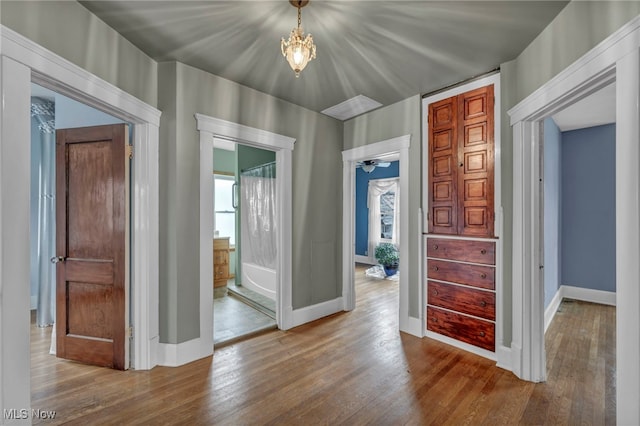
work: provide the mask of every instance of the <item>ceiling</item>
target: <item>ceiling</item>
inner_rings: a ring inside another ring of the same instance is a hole
[[[568,2],[564,1],[346,1],[312,0],[302,11],[302,23],[305,33],[311,33],[317,46],[317,56],[297,79],[280,52],[280,38],[287,37],[297,22],[297,10],[286,1],[123,1],[80,1],[83,5],[156,61],[178,61],[318,112],[358,95],[363,95],[386,105],[417,95],[434,91],[489,71],[514,58],[546,27]]]
[[[614,123],[616,122],[616,84],[612,83],[587,97],[577,102],[552,116],[553,120],[561,131],[567,131]]]

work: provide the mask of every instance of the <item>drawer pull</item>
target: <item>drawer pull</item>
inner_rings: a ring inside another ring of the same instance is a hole
[[[434,244],[433,247],[434,250],[438,250],[439,246],[436,244]]]
[[[481,273],[481,278],[484,279],[487,277],[486,273]]]
[[[439,294],[438,291],[439,290],[435,290],[434,289],[433,294],[437,296]]]
[[[437,322],[438,321],[436,317],[432,317],[432,321],[435,322]]]
[[[482,330],[479,334],[480,337],[485,337],[485,334]]]
[[[484,300],[480,302],[480,304],[482,307],[486,307],[486,305],[487,305],[485,301]]]
[[[439,267],[438,266],[434,266],[433,269],[435,271],[439,271]]]
[[[482,255],[486,254],[486,249],[481,249],[480,252]]]
[[[463,161],[462,163],[461,161],[459,164],[460,167],[463,167],[464,165]]]

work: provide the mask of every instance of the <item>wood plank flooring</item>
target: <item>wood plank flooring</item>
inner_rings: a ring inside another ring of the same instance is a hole
[[[56,412],[56,418],[47,420],[33,419],[34,424],[155,424],[224,425],[407,424],[414,425],[437,424],[507,425],[520,424],[615,424],[615,308],[578,302],[564,302],[546,336],[549,378],[547,383],[535,384],[520,381],[511,373],[496,367],[493,362],[426,338],[422,339],[398,332],[398,281],[366,279],[363,268],[358,268],[356,284],[357,302],[355,311],[337,314],[288,331],[275,331],[216,350],[215,355],[177,368],[157,367],[149,371],[117,371],[60,360],[48,355],[50,329],[32,328],[32,408]]]

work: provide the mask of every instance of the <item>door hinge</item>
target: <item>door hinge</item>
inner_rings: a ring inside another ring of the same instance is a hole
[[[127,327],[126,332],[127,336],[125,337],[132,338],[134,335],[134,329],[131,325],[130,327]]]
[[[128,157],[129,159],[133,159],[134,155],[134,149],[133,145],[127,145],[127,151]]]

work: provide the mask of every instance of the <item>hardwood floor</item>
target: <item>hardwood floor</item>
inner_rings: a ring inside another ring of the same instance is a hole
[[[288,331],[275,331],[216,350],[215,355],[177,368],[157,367],[150,371],[117,371],[60,360],[48,355],[50,329],[32,328],[32,408],[56,412],[56,418],[47,420],[34,419],[34,424],[220,424],[224,425],[275,424],[416,424],[615,424],[615,308],[577,302],[564,302],[546,336],[549,378],[547,383],[535,384],[520,381],[511,373],[496,367],[493,362],[426,338],[422,339],[398,332],[398,281],[366,279],[360,267],[356,281],[357,303],[355,311],[334,315]]]

